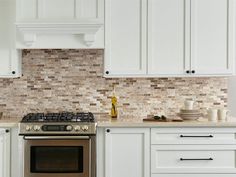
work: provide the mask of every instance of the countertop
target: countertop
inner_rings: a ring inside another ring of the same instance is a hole
[[[19,122],[19,119],[8,118],[4,118],[4,117],[0,119],[0,128],[10,128],[17,127]]]
[[[97,122],[97,127],[128,127],[126,128],[133,127],[140,127],[138,128],[145,127],[236,127],[236,117],[232,117],[228,120],[230,121],[220,122],[221,121],[215,122],[210,122],[206,119],[201,118],[195,121],[172,122],[145,122],[141,119],[136,118],[138,117],[133,117],[127,116],[115,119],[111,119],[109,115],[105,114],[98,114],[100,115],[95,115]],[[10,128],[17,127],[20,120],[19,119],[9,118],[4,118],[0,119],[0,128]]]
[[[220,121],[216,122],[211,122],[206,119],[203,119],[203,118],[193,121],[173,122],[172,121],[168,122],[145,122],[141,119],[134,118],[130,117],[125,117],[114,119],[112,119],[108,116],[110,115],[98,115],[100,116],[96,116],[97,120],[97,126],[100,127],[141,127],[139,128],[144,127],[236,127],[236,118],[232,117],[230,117],[229,121],[223,121],[225,122]]]

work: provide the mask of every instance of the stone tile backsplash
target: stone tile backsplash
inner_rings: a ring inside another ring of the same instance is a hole
[[[5,117],[20,118],[24,115],[30,112],[88,111],[96,113],[110,113],[110,98],[112,94],[112,88],[115,84],[119,105],[119,110],[120,114],[140,118],[147,117],[147,115],[158,114],[175,115],[182,106],[185,99],[192,98],[197,101],[196,106],[203,110],[207,107],[216,107],[227,106],[227,78],[117,78],[109,79],[103,78],[103,50],[73,50],[69,49],[61,50],[49,50],[23,50],[23,77],[15,79],[0,79],[0,111],[4,112]]]

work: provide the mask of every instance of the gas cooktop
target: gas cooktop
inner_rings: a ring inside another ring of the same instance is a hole
[[[91,112],[80,112],[76,113],[70,112],[62,112],[60,113],[30,113],[23,117],[23,118],[20,123],[20,132],[19,130],[20,135],[71,135],[96,134],[96,125],[95,121],[94,116]]]
[[[23,117],[22,122],[21,120],[22,124],[24,121],[25,123],[28,122],[28,123],[33,122],[69,122],[94,122],[94,115],[90,112],[87,113],[83,112],[76,113],[70,112],[62,112],[60,113],[30,113]]]

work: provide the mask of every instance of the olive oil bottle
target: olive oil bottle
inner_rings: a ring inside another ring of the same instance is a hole
[[[117,98],[115,92],[115,86],[113,86],[113,91],[111,101],[112,104],[111,107],[112,105],[111,110],[111,118],[117,118],[118,116],[117,105],[117,101],[118,103]]]

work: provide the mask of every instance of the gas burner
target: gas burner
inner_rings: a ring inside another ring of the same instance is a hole
[[[76,113],[70,112],[62,112],[60,113],[46,113],[48,114],[40,113],[30,113],[23,117],[22,121],[21,121],[22,123],[37,122],[94,122],[94,115],[90,112],[87,113],[83,112]]]

